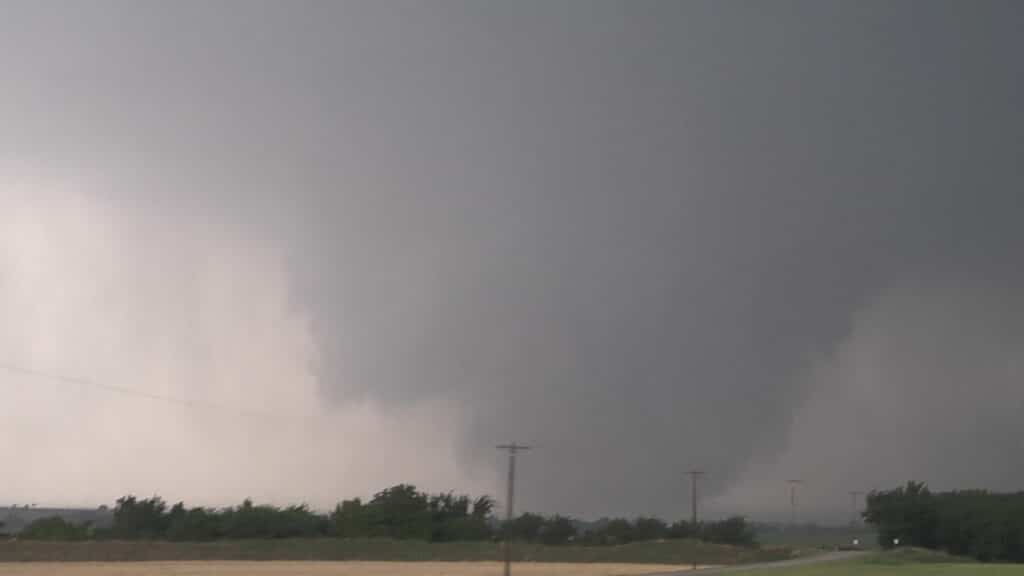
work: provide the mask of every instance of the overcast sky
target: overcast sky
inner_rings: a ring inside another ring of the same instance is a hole
[[[1024,276],[1021,272],[1024,132],[1023,6],[1016,2],[779,2],[3,2],[0,29],[0,364],[92,381],[91,386],[0,369],[0,503],[99,504],[129,492],[220,506],[251,498],[325,506],[399,482],[501,495],[504,462],[493,445],[514,440],[538,445],[519,467],[523,508],[592,517],[610,514],[686,514],[685,470],[705,469],[708,513],[788,517],[787,478],[804,479],[800,513],[809,519],[844,519],[849,492],[923,479],[936,487],[1021,488],[1024,483]],[[112,386],[160,396],[164,401],[111,390]]]

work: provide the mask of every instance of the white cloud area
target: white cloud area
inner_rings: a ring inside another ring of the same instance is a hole
[[[761,508],[768,517],[788,518],[790,513],[787,479],[798,478],[806,482],[798,490],[797,508],[816,512],[807,519],[843,519],[852,514],[847,492],[890,488],[912,479],[928,482],[937,489],[985,488],[1016,491],[1024,480],[1015,472],[1024,444],[1017,430],[1024,407],[1024,361],[1024,323],[1010,288],[984,278],[959,277],[955,280],[919,279],[896,286],[856,315],[851,332],[830,355],[810,369],[808,394],[793,418],[786,450],[780,456],[751,463],[742,480],[715,501],[715,506],[735,511]]]
[[[96,505],[129,493],[187,499],[193,504],[228,505],[247,497],[274,503],[306,502],[319,508],[399,482],[414,482],[430,490],[452,489],[494,493],[496,484],[489,471],[467,470],[458,463],[454,447],[463,422],[458,406],[437,398],[385,410],[374,402],[322,403],[316,374],[317,346],[306,319],[291,298],[282,253],[234,230],[101,200],[92,191],[103,185],[97,181],[54,178],[37,169],[13,164],[0,168],[0,363],[196,403],[191,406],[0,369],[0,454],[4,454],[0,504]]]

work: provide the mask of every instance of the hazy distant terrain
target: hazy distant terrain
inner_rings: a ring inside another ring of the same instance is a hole
[[[94,509],[68,508],[37,508],[12,507],[8,508],[0,508],[0,533],[16,534],[29,524],[40,519],[54,517],[59,517],[72,524],[83,524],[88,523],[94,527],[107,527],[111,524],[113,516],[112,510],[104,508]]]

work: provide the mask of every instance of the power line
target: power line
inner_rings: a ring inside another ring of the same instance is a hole
[[[266,416],[267,414],[216,403],[207,402],[154,393],[100,382],[81,377],[69,376],[41,370],[0,362],[0,369],[12,373],[68,384],[72,384],[127,396],[140,398],[177,405],[187,408],[200,408],[223,411],[233,412],[246,416]]]

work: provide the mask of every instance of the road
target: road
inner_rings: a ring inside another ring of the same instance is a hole
[[[648,576],[694,576],[708,574],[726,574],[760,570],[817,564],[853,559],[867,554],[867,552],[857,551],[845,551],[841,552],[833,552],[799,558],[791,560],[710,568],[698,569],[700,570],[653,574]]]

